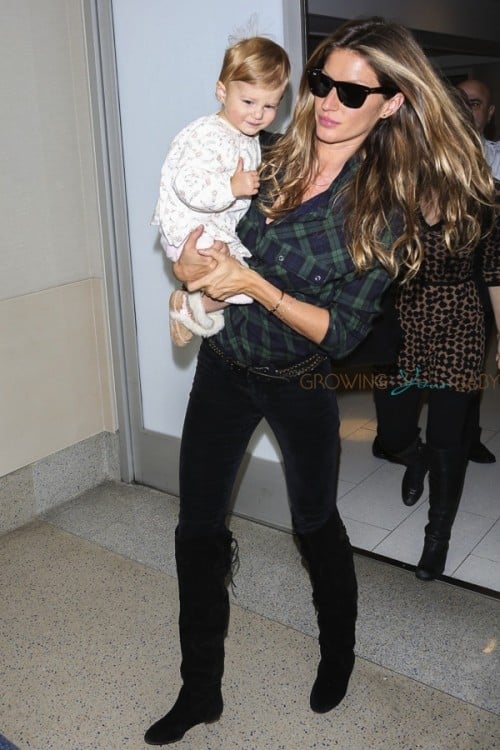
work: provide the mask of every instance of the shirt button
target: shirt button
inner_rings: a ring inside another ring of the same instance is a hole
[[[284,260],[284,257],[281,253],[278,257],[278,261],[280,261],[280,262]]]
[[[322,277],[320,275],[316,275],[314,278],[315,281],[317,282],[321,281]]]

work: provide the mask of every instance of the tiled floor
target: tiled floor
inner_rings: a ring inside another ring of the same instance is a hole
[[[427,519],[428,487],[418,504],[410,508],[403,505],[400,498],[400,487],[404,468],[372,457],[371,448],[376,428],[375,412],[369,379],[364,382],[365,388],[359,388],[360,379],[347,380],[348,374],[344,373],[343,387],[338,394],[341,417],[342,452],[340,470],[339,507],[354,546],[405,563],[415,565],[420,556],[423,543],[423,530]],[[498,592],[500,587],[500,374],[496,370],[490,356],[488,363],[488,376],[482,398],[481,411],[482,440],[497,457],[497,463],[484,465],[469,462],[462,499],[454,526],[445,574],[456,580],[483,587]],[[426,411],[424,407],[421,422],[424,435]],[[350,384],[359,387],[349,388]]]
[[[241,564],[233,594],[224,681],[225,711],[219,723],[194,728],[176,747],[187,750],[315,750],[319,748],[361,750],[500,750],[500,704],[498,696],[498,600],[445,582],[421,583],[412,572],[365,556],[354,556],[359,584],[359,610],[356,665],[349,691],[341,706],[324,716],[311,713],[307,698],[315,674],[318,652],[317,633],[309,583],[291,534],[233,517],[229,523],[239,543]],[[168,709],[178,692],[177,591],[174,573],[173,535],[179,506],[175,498],[145,487],[111,483],[100,486],[47,513],[43,519],[0,537],[0,581],[1,697],[0,732],[23,750],[129,750],[143,748],[143,730]]]
[[[307,750],[326,748],[357,750],[500,750],[499,603],[495,597],[443,581],[422,584],[411,571],[420,553],[427,509],[426,495],[414,508],[406,508],[399,499],[402,468],[375,459],[370,452],[375,428],[372,395],[367,389],[339,392],[343,443],[338,503],[354,546],[374,553],[374,559],[358,553],[355,560],[360,592],[356,666],[347,697],[338,709],[323,716],[313,714],[306,705],[317,662],[317,633],[309,583],[290,534],[234,517],[230,525],[239,542],[241,565],[232,607],[224,682],[225,712],[219,723],[194,728],[178,746],[180,750]],[[145,487],[108,483],[46,513],[45,518],[0,537],[0,732],[22,750],[121,750],[143,748],[143,730],[169,708],[178,691],[177,597],[173,543],[178,508],[177,499]],[[453,533],[446,575],[493,593],[500,590],[500,382],[484,392],[482,411],[483,438],[499,460],[490,466],[469,464],[463,498]],[[380,560],[379,555],[409,564],[407,569]]]

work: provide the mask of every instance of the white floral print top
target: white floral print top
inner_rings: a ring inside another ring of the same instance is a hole
[[[238,239],[236,233],[236,226],[250,205],[250,198],[234,198],[231,189],[230,180],[236,170],[239,157],[243,158],[243,170],[255,170],[259,166],[261,155],[258,136],[248,136],[241,133],[222,117],[214,113],[200,118],[187,125],[173,140],[162,168],[159,197],[151,224],[159,226],[162,244],[169,258],[174,261],[178,259],[187,236],[192,230],[202,224],[206,227],[198,247],[206,247],[212,244],[214,239],[222,240],[229,245],[230,253],[240,260],[251,255]]]

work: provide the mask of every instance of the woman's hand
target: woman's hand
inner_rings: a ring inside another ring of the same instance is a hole
[[[202,291],[212,299],[223,301],[236,294],[246,294],[264,307],[289,327],[318,344],[322,342],[329,328],[330,316],[329,311],[311,304],[297,300],[262,277],[258,272],[244,265],[229,255],[227,245],[217,241],[209,249],[196,249],[196,242],[202,231],[201,227],[190,234],[179,259],[174,265],[174,273],[185,285],[189,292]]]
[[[186,286],[189,292],[202,291],[214,299],[223,300],[232,295],[243,293],[250,294],[248,287],[249,277],[255,273],[234,258],[228,255],[226,245],[219,249],[215,245],[210,248],[196,251],[208,261],[204,266],[205,274],[192,281],[187,282]]]
[[[209,256],[203,254],[196,246],[197,241],[204,231],[204,227],[200,226],[189,234],[179,258],[173,265],[173,273],[179,280],[187,285],[206,275],[210,270],[214,270],[217,266],[217,262]],[[226,245],[220,241],[216,241],[212,247],[217,250],[222,255],[227,254],[228,250]]]
[[[322,342],[328,330],[330,319],[329,311],[311,304],[297,300],[265,279],[255,270],[243,265],[239,261],[227,254],[227,245],[218,250],[217,243],[210,248],[194,251],[201,258],[194,264],[198,270],[204,270],[204,275],[197,274],[186,280],[186,286],[189,292],[202,291],[212,299],[224,301],[229,297],[238,294],[246,294],[289,327],[318,344]],[[191,241],[186,254],[191,258]]]

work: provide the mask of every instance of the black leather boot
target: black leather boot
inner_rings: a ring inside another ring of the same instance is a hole
[[[496,459],[495,455],[482,443],[478,439],[478,441],[471,444],[470,446],[468,458],[469,460],[477,463],[486,464],[495,463]]]
[[[380,442],[377,436],[372,445],[372,452],[375,457],[382,458],[391,462],[401,464],[407,467],[402,482],[402,499],[404,504],[408,506],[413,506],[420,498],[423,492],[425,476],[428,470],[428,458],[425,443],[424,445],[418,436],[413,443],[404,450],[396,453],[392,453],[386,450]]]
[[[231,548],[232,534],[226,531],[210,537],[182,539],[177,532],[175,542],[180,604],[179,627],[182,660],[180,669],[183,685],[174,706],[167,714],[148,729],[144,738],[146,743],[153,745],[163,745],[176,742],[184,736],[185,732],[197,724],[211,722],[220,718],[223,708],[221,686],[224,664],[224,643],[229,617],[229,600],[226,582],[231,566],[232,552]]]
[[[355,660],[354,648],[355,644],[355,625],[357,614],[357,586],[352,551],[346,531],[336,509],[335,512],[326,524],[318,530],[309,534],[297,534],[303,556],[307,564],[313,587],[313,600],[316,608],[319,631],[319,643],[321,657],[316,678],[310,696],[310,705],[312,710],[318,713],[325,713],[339,704],[345,696]]]
[[[469,445],[450,449],[437,449],[429,446],[429,489],[430,487],[428,522],[425,528],[424,550],[416,569],[416,576],[421,580],[426,581],[433,580],[443,573],[445,567],[452,527],[460,502],[467,465]]]
[[[426,447],[418,437],[417,440],[407,449],[398,455],[401,459],[402,463],[407,467],[402,482],[402,499],[404,504],[408,506],[413,506],[420,498],[424,489],[424,482],[426,474],[428,470],[428,456]]]

